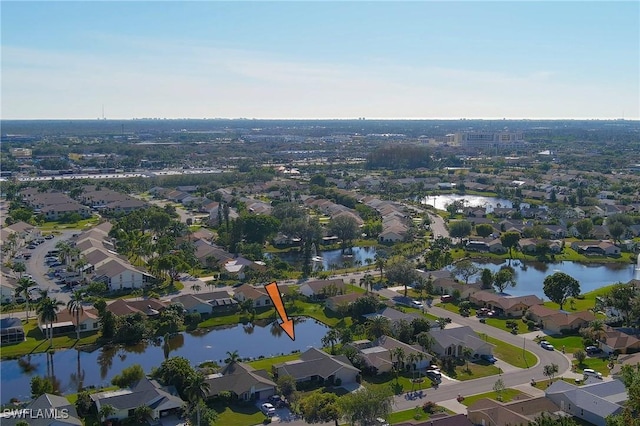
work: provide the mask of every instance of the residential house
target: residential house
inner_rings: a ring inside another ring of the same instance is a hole
[[[382,336],[373,342],[366,340],[361,340],[350,343],[362,356],[367,367],[379,374],[392,371],[394,364],[397,360],[394,357],[393,352],[395,348],[400,348],[404,351],[405,357],[404,363],[399,368],[403,368],[419,370],[427,367],[430,363],[433,357],[425,352],[417,345],[409,345],[388,336]],[[418,358],[413,366],[408,364],[407,357],[409,354],[413,354]]]
[[[19,318],[0,318],[0,344],[2,345],[23,342],[25,339],[25,335],[22,323]]]
[[[413,420],[409,422],[396,423],[395,426],[473,426],[473,423],[468,419],[466,415],[462,414],[453,414],[451,415],[443,413],[439,413],[430,415],[428,420],[421,421],[417,421]]]
[[[482,290],[474,293],[470,296],[469,300],[473,303],[480,307],[486,307],[495,310],[500,316],[515,317],[521,317],[531,306],[543,304],[543,300],[534,295],[516,296],[511,296],[503,294],[498,294],[490,291]]]
[[[518,241],[518,247],[521,252],[530,254],[535,253],[538,249],[538,245],[546,245],[551,253],[560,253],[562,250],[562,242],[558,241],[551,241],[544,239],[525,238]]]
[[[346,291],[346,286],[342,278],[320,280],[308,281],[301,285],[299,291],[302,294],[312,299],[323,299],[329,296],[333,296],[339,294],[344,294]]]
[[[291,376],[298,382],[311,381],[316,381],[320,380],[326,383],[338,385],[345,385],[355,383],[360,370],[353,366],[349,360],[344,355],[332,356],[319,349],[311,348],[301,354],[300,359],[284,362],[273,366],[275,379],[286,375]]]
[[[595,316],[592,312],[586,311],[574,312],[560,311],[549,308],[543,305],[533,305],[527,310],[526,317],[541,325],[541,328],[552,334],[561,334],[565,332],[578,331],[580,328],[588,326],[591,321],[595,320]]]
[[[99,267],[95,269],[93,280],[105,283],[110,291],[114,291],[128,289],[141,288],[153,279],[152,276],[138,269],[126,262],[117,258],[112,258]]]
[[[225,291],[218,291],[199,294],[189,294],[177,296],[172,299],[172,303],[178,303],[182,304],[185,310],[189,312],[197,312],[201,314],[210,314],[213,312],[233,310],[237,308],[238,302],[234,299]]]
[[[422,318],[420,315],[412,313],[408,314],[405,313],[390,307],[386,307],[377,312],[369,314],[364,315],[365,318],[368,319],[379,317],[383,317],[388,319],[392,323],[404,320],[410,323],[415,319]]]
[[[454,279],[450,277],[441,277],[436,279],[432,281],[432,285],[434,290],[434,293],[444,295],[449,295],[453,294],[456,290],[460,292],[461,298],[468,298],[474,293],[480,290],[480,285],[476,283],[471,284],[467,284],[461,283]]]
[[[360,298],[364,296],[362,293],[357,293],[353,292],[355,293],[350,293],[328,297],[325,302],[326,308],[334,312],[338,312],[340,307],[343,306],[349,307],[353,303]]]
[[[70,402],[66,397],[45,393],[31,402],[24,408],[0,412],[0,423],[4,426],[15,426],[21,422],[25,422],[32,426],[51,426],[84,425],[78,415],[75,405]]]
[[[98,411],[105,405],[110,405],[115,409],[115,413],[108,418],[121,420],[129,417],[133,417],[135,409],[141,406],[146,406],[151,408],[151,419],[157,420],[165,416],[179,413],[185,403],[178,395],[173,386],[162,387],[157,381],[144,377],[135,383],[129,388],[95,393],[90,395],[91,400],[94,402]]]
[[[234,298],[240,302],[244,302],[245,300],[249,300],[253,301],[253,307],[273,306],[270,298],[263,286],[255,287],[249,284],[244,284],[234,289]],[[290,290],[289,286],[280,284],[279,283],[278,288],[282,294],[286,295]]]
[[[555,418],[557,417],[556,412],[560,411],[559,407],[550,399],[543,397],[531,398],[527,395],[522,395],[507,403],[500,402],[493,399],[485,398],[479,400],[468,407],[467,412],[468,419],[473,425],[498,426],[529,425],[534,421],[534,419],[544,413],[548,414]]]
[[[463,348],[467,347],[472,350],[472,357],[476,358],[482,355],[491,355],[493,352],[494,345],[479,338],[473,329],[468,326],[460,326],[458,327],[448,327],[444,329],[433,328],[428,332],[434,338],[434,343],[432,350],[441,356],[463,357]]]
[[[106,310],[117,316],[124,316],[139,313],[141,313],[150,317],[154,317],[158,315],[160,311],[166,308],[170,303],[156,299],[133,300],[131,299],[117,299],[114,301],[106,305]],[[97,315],[97,310],[90,308],[86,310]]]
[[[394,243],[404,241],[406,235],[407,227],[395,226],[383,230],[379,235],[379,241],[383,243]]]
[[[53,335],[60,335],[75,332],[77,324],[77,319],[75,313],[71,313],[66,309],[61,309],[57,314],[55,321],[51,324],[46,324],[38,320],[38,326],[44,335],[47,335],[49,328],[53,327]],[[97,312],[91,309],[85,309],[79,314],[80,325],[79,327],[81,332],[90,331],[98,331],[99,327],[99,318]]]
[[[563,411],[581,420],[597,426],[606,426],[606,417],[620,413],[624,408],[624,404],[628,399],[628,395],[624,385],[620,380],[606,381],[600,381],[595,383],[578,386],[568,383],[562,380],[558,380],[551,384],[545,391],[545,396],[557,405]]]
[[[616,256],[620,254],[620,248],[614,244],[608,241],[573,241],[570,247],[579,253],[586,255],[595,255]]]
[[[18,287],[16,279],[7,275],[0,273],[0,303],[4,304],[7,303],[11,303],[15,300],[17,287]]]
[[[235,362],[227,365],[219,373],[211,374],[206,377],[206,381],[209,385],[208,397],[213,397],[224,391],[231,392],[240,399],[245,401],[265,399],[275,394],[277,385],[269,376],[266,370],[257,370],[247,364],[240,362]]]
[[[620,330],[615,329],[611,327],[606,327],[605,330],[604,336],[601,341],[599,346],[606,354],[628,354],[640,351],[640,339],[633,335],[628,334]]]

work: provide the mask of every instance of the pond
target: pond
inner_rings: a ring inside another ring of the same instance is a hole
[[[465,207],[487,207],[487,213],[491,213],[493,209],[498,207],[503,208],[510,208],[514,206],[510,200],[501,198],[473,195],[443,194],[445,195],[427,196],[421,199],[421,204],[430,205],[440,210],[446,210],[446,206],[456,201],[463,201]],[[525,204],[521,203],[522,208],[527,206]]]
[[[197,330],[193,333],[181,333],[169,340],[168,349],[163,343],[161,338],[154,342],[147,342],[132,346],[122,346],[104,347],[91,352],[72,350],[60,350],[51,356],[46,354],[35,354],[16,360],[5,360],[0,363],[0,376],[2,380],[0,401],[7,404],[13,396],[23,401],[30,399],[30,380],[34,375],[43,376],[50,374],[54,376],[57,387],[62,394],[76,393],[80,384],[84,386],[109,386],[112,378],[125,368],[135,364],[140,364],[148,374],[152,368],[159,366],[166,357],[181,356],[190,360],[192,365],[198,365],[205,361],[216,361],[220,366],[228,356],[227,351],[237,350],[241,358],[257,358],[261,355],[267,357],[290,353],[295,350],[304,351],[311,347],[322,348],[321,341],[328,329],[325,325],[312,319],[297,318],[295,328],[296,340],[292,341],[278,325],[269,324],[257,325],[238,325],[210,330]]]
[[[584,293],[619,282],[626,283],[634,278],[638,279],[640,272],[636,270],[635,265],[627,264],[585,264],[576,262],[566,261],[555,263],[529,262],[524,263],[519,260],[514,260],[511,264],[515,271],[517,283],[515,287],[506,289],[506,293],[516,296],[534,294],[546,300],[543,290],[543,282],[546,277],[556,272],[564,272],[577,280],[580,284],[581,292]],[[494,272],[498,271],[501,267],[507,265],[509,261],[497,263],[493,262],[473,262],[478,268],[487,268]],[[469,283],[479,279],[479,275],[470,278]]]
[[[313,262],[315,270],[332,270],[364,265],[367,265],[368,259],[373,265],[376,252],[376,247],[370,246],[363,247],[357,246],[352,248],[348,252],[342,253],[341,249],[324,251],[318,251],[317,254],[311,254],[317,259]],[[291,251],[282,253],[268,253],[267,256],[276,256],[283,261],[291,264],[301,269],[302,261],[302,254],[297,251]]]

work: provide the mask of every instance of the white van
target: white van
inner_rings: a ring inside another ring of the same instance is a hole
[[[583,370],[584,377],[585,381],[588,377],[594,377],[600,379],[602,379],[603,378],[601,373],[596,371],[588,368]]]

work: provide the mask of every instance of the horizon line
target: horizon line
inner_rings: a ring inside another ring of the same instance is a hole
[[[169,120],[173,121],[178,120],[202,120],[257,121],[281,121],[285,120],[316,121],[547,121],[640,121],[640,117],[621,117],[613,118],[609,117],[605,118],[601,117],[521,117],[517,118],[497,117],[435,117],[423,118],[399,117],[395,118],[373,117],[281,117],[260,118],[254,117],[249,118],[245,117],[131,117],[125,118],[121,117],[107,118],[109,117],[83,118],[76,118],[70,117],[68,118],[0,118],[0,121],[66,121],[70,120],[79,121],[120,121]]]

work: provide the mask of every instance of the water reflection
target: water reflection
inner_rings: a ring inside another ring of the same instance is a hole
[[[349,249],[343,253],[341,249],[322,251],[317,252],[316,260],[313,267],[317,270],[331,270],[347,268],[371,264],[375,261],[376,247],[366,246],[357,246]],[[303,259],[302,253],[295,251],[280,253],[269,253],[265,256],[276,256],[281,260],[291,264],[297,267],[301,267]]]

